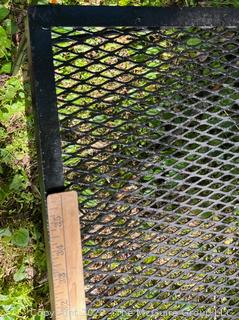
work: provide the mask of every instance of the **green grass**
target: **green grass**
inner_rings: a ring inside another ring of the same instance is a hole
[[[8,77],[0,89],[0,207],[1,222],[0,233],[0,287],[2,288],[0,298],[0,319],[7,320],[16,319],[36,319],[31,312],[34,308],[37,309],[47,301],[47,282],[42,280],[46,278],[46,262],[41,233],[41,224],[38,222],[40,214],[39,203],[39,190],[32,172],[35,159],[30,159],[30,153],[28,126],[31,122],[31,117],[27,118],[25,112],[25,97],[22,83],[22,79],[19,75],[18,77]]]
[[[25,91],[23,85],[23,77],[20,73],[16,78],[11,76],[12,59],[15,52],[15,44],[11,40],[15,38],[20,26],[16,25],[10,11],[10,1],[5,1],[0,7],[0,82],[0,222],[0,285],[1,289],[0,298],[0,320],[29,319],[45,319],[36,315],[41,308],[49,310],[48,293],[48,287],[46,275],[46,261],[42,236],[40,204],[40,196],[38,188],[35,155],[33,137],[33,126],[32,117],[28,109],[26,113],[26,103],[29,97],[25,98]]]

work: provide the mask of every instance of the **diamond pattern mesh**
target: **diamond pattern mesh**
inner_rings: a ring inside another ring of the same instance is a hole
[[[86,293],[89,319],[239,319],[238,278],[239,274],[238,237],[239,211],[238,207],[239,139],[238,131],[239,97],[239,34],[236,28],[140,28],[120,27],[108,28],[53,28],[52,35],[57,96],[61,133],[66,187],[78,191],[82,229]]]

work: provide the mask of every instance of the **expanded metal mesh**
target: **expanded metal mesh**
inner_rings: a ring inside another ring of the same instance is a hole
[[[61,133],[66,186],[78,191],[82,230],[86,294],[90,319],[239,319],[238,277],[239,273],[238,238],[239,211],[238,207],[239,139],[238,131],[239,97],[239,34],[236,28],[140,28],[120,27],[110,28],[53,28],[52,35],[57,96]]]

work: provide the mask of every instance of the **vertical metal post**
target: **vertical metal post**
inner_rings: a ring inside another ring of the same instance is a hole
[[[28,31],[28,37],[29,59],[31,77],[32,91],[32,97],[35,120],[38,148],[39,164],[41,179],[41,191],[45,194],[64,190],[63,167],[61,157],[61,143],[57,108],[55,83],[54,74],[53,58],[51,40],[51,31],[50,27],[39,26],[34,20],[34,16],[29,16]]]

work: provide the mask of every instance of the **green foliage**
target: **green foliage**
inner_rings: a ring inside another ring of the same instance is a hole
[[[4,229],[0,229],[0,238],[3,237],[10,237],[12,234],[10,230],[8,229],[10,228],[2,228]]]
[[[10,10],[9,9],[6,5],[1,4],[0,7],[0,40],[1,38],[0,45],[0,75],[3,74],[10,74],[11,70],[11,57],[12,45],[11,37],[17,30],[15,22],[11,21],[9,17]]]
[[[197,38],[191,38],[187,41],[187,45],[190,46],[196,46],[200,44],[201,43],[201,39]]]
[[[29,232],[28,230],[24,228],[21,228],[15,232],[12,237],[12,243],[16,245],[17,246],[22,247],[26,247],[28,245],[29,241]]]
[[[33,278],[35,273],[41,277],[45,273],[46,267],[46,261],[41,234],[37,228],[28,223],[24,228],[22,227],[11,231],[10,228],[6,228],[0,229],[0,250],[4,258],[0,262],[0,284],[3,288],[0,298],[0,319],[8,319],[5,317],[10,317],[10,319],[36,319],[38,315],[40,319],[44,319],[43,314],[35,315],[32,314],[33,307],[35,307],[36,303],[33,298]],[[47,287],[44,285],[40,285],[38,291],[40,288],[39,295],[40,297],[42,292],[47,293]]]
[[[126,6],[131,4],[131,0],[119,0],[119,5],[122,6]]]
[[[31,169],[34,158],[30,161],[30,154],[34,156],[34,152],[29,152],[29,137],[33,136],[29,130],[32,121],[31,116],[26,117],[25,109],[26,105],[22,76],[10,77],[12,62],[12,54],[15,46],[11,38],[18,29],[10,13],[10,1],[2,1],[0,7],[0,126],[0,217],[5,225],[0,230],[0,250],[1,254],[0,265],[0,285],[1,289],[0,302],[0,320],[22,319],[41,320],[45,319],[44,314],[32,314],[32,308],[38,309],[38,305],[42,305],[43,301],[47,301],[48,291],[47,281],[41,282],[46,276],[46,260],[44,246],[42,240],[41,226],[32,226],[32,219],[39,211],[39,191],[33,180]],[[39,281],[37,288],[33,286]]]
[[[15,282],[15,285],[9,290],[8,294],[1,294],[0,297],[0,319],[7,320],[13,320],[22,318],[23,319],[28,319],[30,318],[22,317],[22,312],[27,308],[31,308],[33,303],[33,300],[30,294],[31,290],[32,289],[28,286],[23,286],[20,284],[17,285]]]
[[[3,6],[0,6],[0,22],[5,19],[8,15],[10,11],[9,10],[9,9]]]
[[[9,38],[8,37],[6,30],[1,26],[0,27],[0,36],[1,40],[0,45],[0,58],[6,57],[7,59],[8,55],[8,51],[11,47],[11,42]]]
[[[13,278],[15,282],[18,282],[23,280],[26,279],[27,275],[26,276],[25,265],[21,265],[20,267],[14,275]]]
[[[19,204],[26,200],[33,200],[31,193],[23,192],[24,189],[26,191],[29,184],[29,178],[26,170],[29,166],[28,159],[29,148],[28,143],[27,125],[25,117],[25,98],[21,78],[17,77],[13,77],[8,79],[0,90],[0,188],[0,201],[12,202],[14,198]]]

